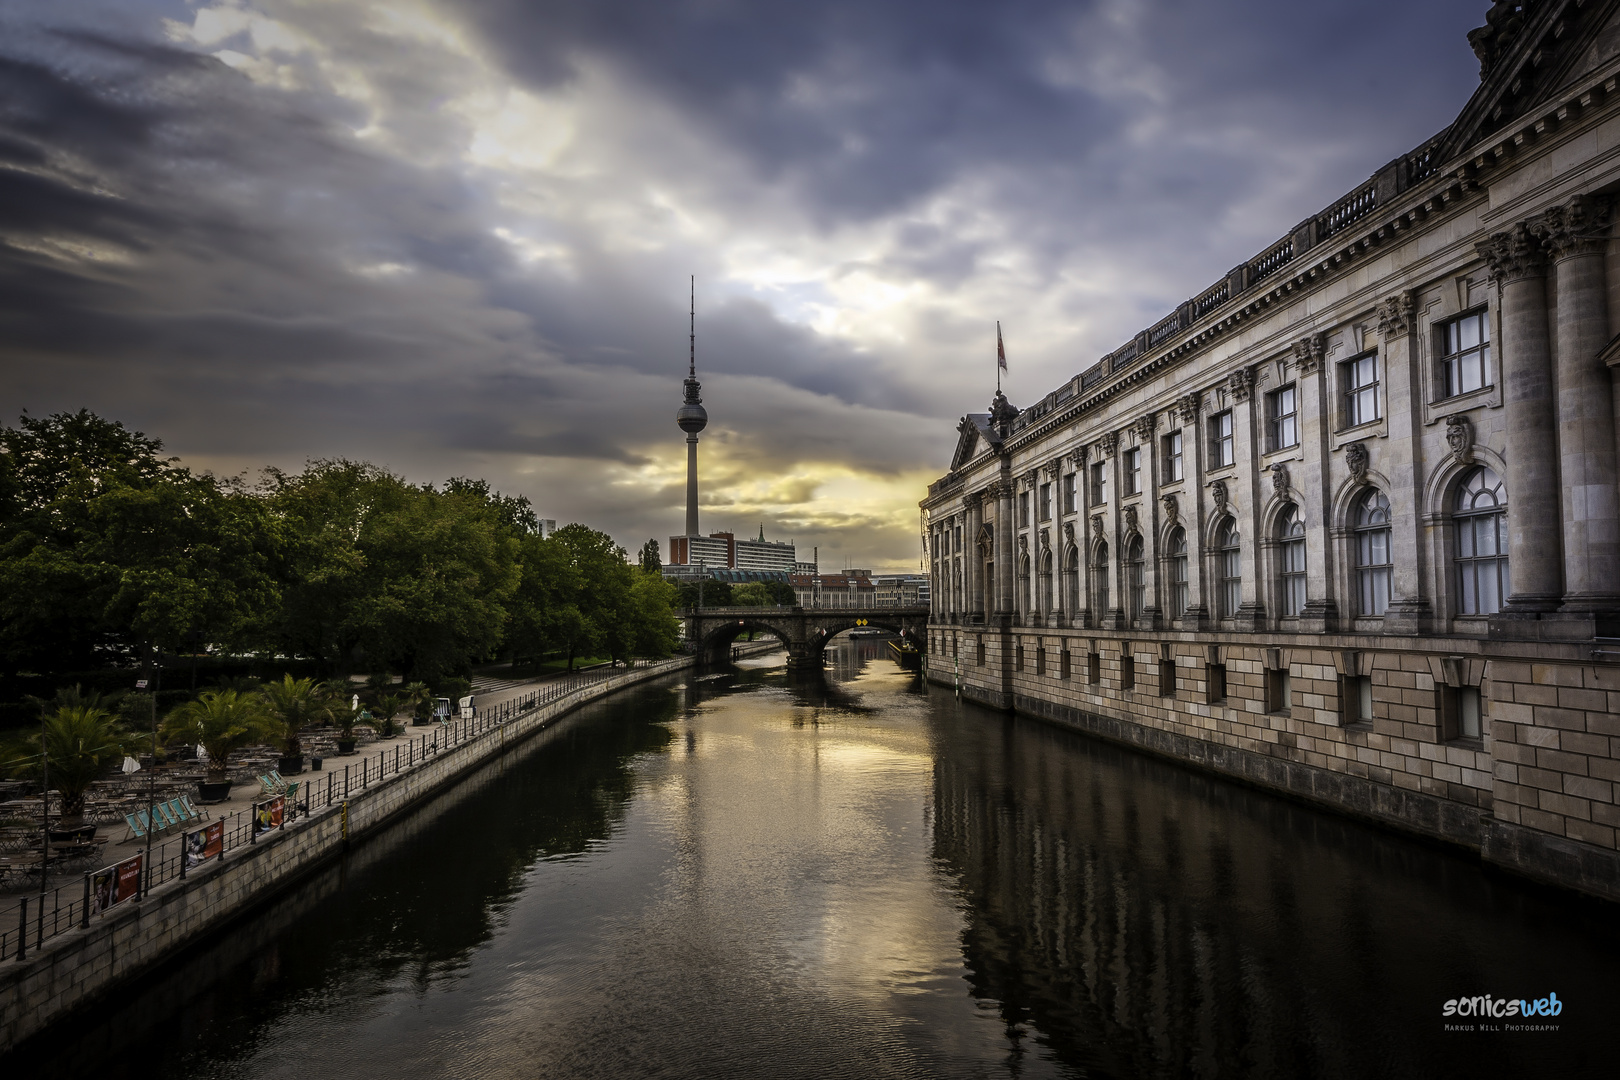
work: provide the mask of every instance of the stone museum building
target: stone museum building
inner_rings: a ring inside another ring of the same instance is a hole
[[[1616,416],[1620,399],[1620,241],[1611,225],[1620,184],[1620,0],[1545,0],[1493,6],[1468,41],[1481,60],[1482,84],[1449,126],[1037,401],[1020,410],[998,393],[987,413],[964,416],[951,466],[923,500],[933,611],[927,673],[975,700],[1052,719],[1245,780],[1479,850],[1488,861],[1574,888],[1620,900],[1620,487]]]

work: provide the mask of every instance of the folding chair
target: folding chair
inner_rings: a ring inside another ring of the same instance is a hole
[[[180,823],[186,823],[192,820],[192,816],[186,810],[180,799],[176,798],[168,801],[166,805],[167,812],[171,813]]]
[[[272,770],[268,775],[272,783],[276,785],[277,793],[285,793],[288,789],[288,781],[281,777],[278,771]]]
[[[261,785],[260,795],[265,796],[278,793],[277,789],[274,783],[268,776],[260,775],[258,779]]]
[[[181,795],[181,801],[186,808],[190,813],[194,820],[208,820],[209,814],[198,809],[192,802],[189,795]]]
[[[152,821],[157,822],[161,820],[164,824],[160,828],[170,828],[177,825],[178,821],[169,810],[166,804],[159,802],[152,807]]]
[[[142,821],[137,821],[136,814],[125,813],[123,816],[128,826],[128,830],[125,837],[121,839],[120,844],[133,839],[145,839],[146,831],[144,824],[144,812],[141,813]]]

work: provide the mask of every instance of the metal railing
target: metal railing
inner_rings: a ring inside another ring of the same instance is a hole
[[[297,795],[287,800],[278,830],[412,769],[528,713],[551,704],[630,669],[651,667],[666,661],[638,660],[621,667],[592,668],[556,679],[519,698],[485,709],[474,709],[472,717],[455,719],[375,752],[359,753],[357,761],[343,763],[341,774],[330,758],[330,771],[299,775]],[[90,886],[93,870],[79,879],[25,897],[0,909],[0,961],[20,960],[57,935],[91,925]],[[186,876],[185,835],[212,824],[199,822],[196,829],[184,829],[154,847],[150,864],[143,867],[142,893]],[[224,818],[223,843],[218,859],[257,842],[253,809],[242,809]],[[275,799],[276,792],[264,792],[263,800]]]

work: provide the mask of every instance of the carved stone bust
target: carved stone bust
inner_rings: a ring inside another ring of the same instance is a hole
[[[1360,442],[1353,442],[1345,446],[1345,457],[1346,465],[1353,479],[1358,483],[1364,482],[1369,468],[1369,455],[1366,446]]]
[[[1222,480],[1217,480],[1211,486],[1211,495],[1217,514],[1223,515],[1227,512],[1229,500],[1229,494],[1226,482]]]
[[[1470,464],[1473,460],[1474,434],[1473,426],[1467,415],[1455,414],[1445,418],[1446,428],[1446,441],[1451,450],[1454,461],[1458,464]]]

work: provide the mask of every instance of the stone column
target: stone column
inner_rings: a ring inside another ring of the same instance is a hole
[[[1183,495],[1178,501],[1177,509],[1185,532],[1188,555],[1188,608],[1177,627],[1184,630],[1206,629],[1209,611],[1208,591],[1206,587],[1206,560],[1203,546],[1206,523],[1203,493],[1204,466],[1207,450],[1205,442],[1206,432],[1201,422],[1203,400],[1198,392],[1190,392],[1176,401],[1177,414],[1183,426]]]
[[[1562,601],[1561,562],[1560,491],[1556,455],[1556,431],[1546,301],[1545,269],[1540,245],[1523,222],[1477,245],[1500,289],[1502,333],[1500,364],[1505,384],[1503,398],[1507,428],[1505,454],[1508,493],[1509,555],[1512,591],[1504,606],[1509,615],[1554,611]]]
[[[1235,628],[1245,631],[1258,631],[1264,628],[1265,609],[1260,556],[1262,538],[1259,525],[1260,492],[1259,481],[1259,458],[1253,399],[1254,370],[1245,366],[1232,373],[1228,383],[1232,398],[1235,474],[1230,482],[1230,494],[1234,503],[1231,511],[1240,531],[1241,601],[1235,616]]]
[[[1319,633],[1337,630],[1337,609],[1332,586],[1332,548],[1329,541],[1330,437],[1333,428],[1324,362],[1327,335],[1316,332],[1294,343],[1301,446],[1306,460],[1296,468],[1294,479],[1303,500],[1300,508],[1306,522],[1307,602],[1299,621],[1300,632]]]
[[[1003,474],[992,490],[997,500],[995,529],[994,570],[996,579],[995,596],[996,614],[1007,616],[1016,614],[1016,555],[1014,521],[1014,486],[1010,473],[1004,466]]]
[[[1140,449],[1143,488],[1138,510],[1138,529],[1143,541],[1143,569],[1144,601],[1139,625],[1141,629],[1155,629],[1161,626],[1160,613],[1166,608],[1159,590],[1159,573],[1160,557],[1158,533],[1158,495],[1160,478],[1156,433],[1157,413],[1148,413],[1138,419],[1134,426]]]
[[[1100,627],[1122,630],[1126,625],[1125,600],[1121,570],[1123,556],[1121,530],[1122,514],[1118,510],[1122,496],[1122,471],[1120,467],[1119,436],[1117,432],[1108,432],[1103,435],[1099,443],[1099,452],[1106,460],[1108,504],[1100,508],[1102,524],[1099,533],[1108,546],[1108,558],[1105,571],[1108,581],[1109,602],[1105,611],[1099,613],[1101,618]]]
[[[978,536],[982,523],[982,493],[974,492],[965,497],[964,560],[964,586],[965,596],[964,611],[970,615],[982,615],[984,611],[981,556],[978,547]]]
[[[1568,205],[1551,208],[1533,228],[1553,257],[1557,292],[1556,357],[1557,415],[1563,532],[1564,610],[1568,612],[1612,612],[1620,610],[1620,518],[1612,382],[1599,354],[1609,340],[1604,255],[1609,222],[1609,203],[1577,195]],[[1517,493],[1509,488],[1510,517]]]
[[[1411,353],[1411,334],[1414,318],[1414,299],[1409,292],[1399,292],[1381,301],[1377,308],[1388,439],[1380,449],[1380,466],[1391,487],[1388,495],[1395,527],[1391,530],[1392,579],[1390,603],[1383,622],[1383,633],[1407,636],[1423,633],[1432,628],[1431,606],[1424,589],[1426,546],[1419,543],[1423,517],[1422,496],[1423,465],[1419,429],[1421,413],[1421,388]]]

